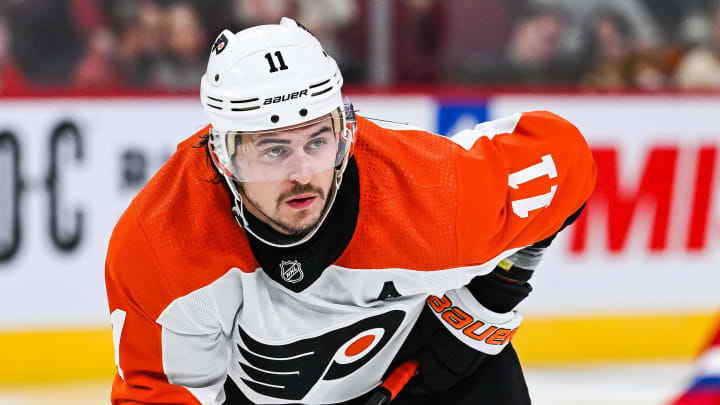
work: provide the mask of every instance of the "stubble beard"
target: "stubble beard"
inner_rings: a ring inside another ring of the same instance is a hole
[[[326,197],[325,193],[322,189],[311,184],[301,185],[296,185],[289,191],[281,194],[278,198],[274,212],[270,213],[263,209],[261,205],[249,197],[241,182],[239,185],[244,195],[244,197],[255,209],[261,213],[263,218],[257,218],[269,225],[277,231],[290,236],[301,237],[305,235],[315,227],[323,214],[328,208],[329,201]],[[284,217],[280,212],[285,200],[289,197],[296,194],[306,193],[307,192],[312,192],[316,194],[318,199],[323,202],[323,208],[316,212],[312,212],[308,209],[292,212],[290,218]],[[307,223],[307,219],[312,215],[316,216]]]

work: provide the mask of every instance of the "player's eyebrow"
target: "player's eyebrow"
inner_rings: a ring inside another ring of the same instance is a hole
[[[309,138],[311,139],[320,135],[324,133],[325,132],[332,131],[332,129],[328,126],[323,126],[323,127],[311,134]]]
[[[289,144],[292,142],[288,139],[277,138],[271,137],[277,134],[267,134],[263,135],[259,135],[258,138],[262,138],[253,144],[257,147],[264,145],[273,143],[278,144]],[[324,133],[333,130],[328,126],[324,126],[313,133],[308,137],[311,139],[321,135]]]
[[[290,140],[286,139],[284,139],[270,138],[271,135],[261,135],[263,138],[256,142],[255,141],[255,146],[259,146],[272,143],[285,144],[290,144],[291,142]]]

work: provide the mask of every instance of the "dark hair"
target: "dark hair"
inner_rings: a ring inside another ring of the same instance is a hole
[[[210,143],[209,145],[210,136],[208,132],[198,135],[199,142],[191,147],[198,149],[201,148],[205,148],[205,152],[206,164],[212,168],[215,174],[214,178],[208,179],[201,179],[201,181],[208,182],[215,184],[219,184],[223,182],[223,179],[218,169],[215,165],[212,158],[210,151]]]
[[[627,17],[615,10],[608,7],[603,7],[596,10],[590,18],[591,27],[600,22],[605,21],[610,22],[617,30],[624,41],[632,41],[634,34],[630,22]]]

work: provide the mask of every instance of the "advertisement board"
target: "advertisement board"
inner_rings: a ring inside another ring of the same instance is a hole
[[[711,97],[641,96],[560,97],[556,96],[518,97],[495,97],[488,105],[490,119],[520,111],[546,109],[565,117],[580,129],[590,144],[598,167],[598,183],[585,212],[577,224],[562,235],[545,259],[535,281],[537,294],[526,302],[527,313],[608,313],[673,312],[720,308],[720,201],[717,197],[720,186],[718,151],[720,147],[720,99]]]
[[[0,130],[4,134],[0,146],[0,165],[8,169],[1,172],[0,259],[0,330],[41,327],[102,325],[107,323],[107,309],[104,285],[104,256],[113,226],[133,197],[174,150],[175,145],[201,127],[206,121],[195,100],[121,100],[99,100],[5,101],[0,104]]]
[[[448,100],[433,96],[350,96],[359,115],[415,126],[444,135],[520,111],[549,110],[571,120],[587,138],[599,168],[598,184],[582,218],[554,242],[533,278],[534,293],[520,306],[527,319],[516,339],[521,358],[537,362],[652,359],[689,359],[694,355],[715,323],[720,305],[720,218],[718,150],[720,143],[720,97],[640,96],[547,96],[501,95],[480,99]],[[0,353],[8,365],[0,374],[0,382],[85,378],[112,373],[112,351],[104,283],[104,256],[114,224],[135,195],[182,141],[208,122],[196,98],[145,98],[0,100]],[[607,347],[607,339],[643,340],[643,345]],[[42,368],[34,365],[22,351],[30,346]],[[68,365],[73,356],[88,357],[82,368]],[[63,346],[63,350],[36,351],[37,346]]]

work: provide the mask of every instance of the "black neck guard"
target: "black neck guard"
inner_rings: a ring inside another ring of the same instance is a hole
[[[312,238],[298,246],[281,248],[268,245],[247,233],[251,249],[256,259],[265,272],[276,281],[294,292],[300,292],[309,286],[321,275],[322,271],[340,257],[352,238],[357,222],[359,207],[359,184],[358,169],[355,160],[351,158],[343,175],[343,182],[337,194],[336,199],[324,223]],[[273,243],[286,243],[290,241],[289,236],[280,233],[244,210],[245,217],[251,229],[261,237]]]

